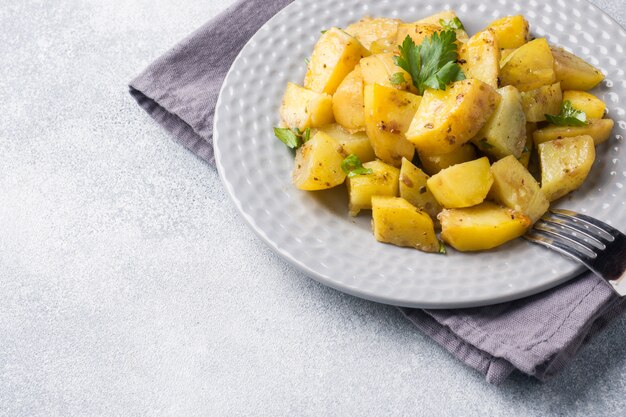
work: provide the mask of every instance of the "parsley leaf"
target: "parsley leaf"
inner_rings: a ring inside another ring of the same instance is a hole
[[[275,127],[274,132],[275,136],[291,149],[295,149],[299,147],[310,139],[310,128],[307,128],[303,131],[297,128],[281,128]]]
[[[586,113],[582,111],[575,109],[572,105],[571,101],[567,100],[562,103],[560,113],[557,115],[553,115],[545,114],[546,119],[551,123],[555,125],[564,126],[586,126],[587,124]]]
[[[447,83],[466,79],[457,61],[458,57],[456,39],[456,34],[452,29],[435,33],[424,40],[421,45],[416,45],[410,36],[407,36],[399,47],[400,55],[394,57],[395,64],[409,73],[420,96],[428,88],[445,90]]]
[[[355,154],[351,154],[343,160],[341,164],[342,170],[346,173],[348,177],[353,177],[357,175],[362,175],[374,173],[372,169],[363,167],[363,166],[359,158]]]
[[[443,241],[439,240],[439,247],[438,252],[441,254],[446,254],[447,252],[445,243]]]
[[[390,81],[392,85],[400,85],[405,83],[406,81],[402,72],[396,72],[390,77]]]
[[[442,19],[439,20],[440,25],[445,29],[443,30],[455,30],[460,29],[464,30],[465,29],[462,23],[458,17],[455,17],[455,18],[445,21]]]

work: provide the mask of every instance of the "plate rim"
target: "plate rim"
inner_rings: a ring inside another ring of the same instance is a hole
[[[575,265],[572,271],[564,273],[557,278],[543,284],[505,295],[495,295],[468,301],[437,302],[400,300],[395,298],[378,295],[358,288],[344,286],[306,265],[291,254],[278,246],[255,221],[254,217],[245,211],[242,206],[242,202],[235,192],[233,185],[228,179],[222,161],[219,143],[220,132],[218,128],[219,116],[227,81],[232,74],[236,63],[241,59],[249,44],[254,42],[255,37],[271,23],[278,18],[289,9],[298,7],[302,4],[306,4],[306,0],[295,0],[281,9],[263,24],[247,41],[237,54],[223,80],[216,103],[213,124],[213,146],[216,167],[221,181],[225,188],[229,197],[249,227],[274,253],[304,274],[326,286],[350,295],[376,302],[400,307],[438,309],[453,309],[485,306],[520,299],[543,292],[556,287],[570,280],[590,272],[582,265]],[[592,7],[600,14],[608,18],[621,30],[626,30],[619,22],[599,7],[587,0],[578,0],[581,2]],[[488,4],[487,0],[468,0],[471,2]]]

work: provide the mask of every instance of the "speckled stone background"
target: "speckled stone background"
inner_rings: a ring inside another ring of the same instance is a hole
[[[243,222],[225,196],[216,171],[175,143],[131,100],[126,85],[148,63],[227,6],[228,2],[190,0],[10,1],[0,4],[0,114],[0,416],[63,416],[398,415],[493,416],[504,415],[623,416],[626,403],[626,317],[615,322],[578,356],[571,367],[546,385],[518,374],[498,388],[485,383],[480,375],[461,364],[416,330],[393,308],[353,298],[324,287],[291,268],[261,243]],[[595,0],[597,4],[623,24],[626,20],[624,0]]]

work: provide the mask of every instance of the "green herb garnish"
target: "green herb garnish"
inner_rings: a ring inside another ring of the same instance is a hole
[[[390,77],[390,81],[392,85],[400,85],[405,83],[406,81],[403,73],[401,72],[396,72]]]
[[[440,25],[446,30],[455,30],[459,29],[463,30],[465,29],[462,23],[458,17],[454,18],[446,21],[442,19],[439,20]]]
[[[444,242],[440,240],[439,241],[439,247],[438,252],[441,254],[446,254],[447,252],[446,250],[446,246]]]
[[[559,115],[553,115],[545,114],[546,119],[551,123],[555,125],[562,126],[585,126],[588,124],[585,112],[575,109],[572,105],[571,101],[567,100],[562,103]]]
[[[409,73],[420,96],[428,88],[445,90],[447,83],[466,79],[459,64],[457,63],[458,57],[456,39],[456,34],[453,29],[435,33],[424,40],[421,45],[416,45],[410,36],[407,36],[399,47],[400,55],[394,57],[395,64]]]
[[[275,127],[274,132],[275,136],[291,149],[295,149],[299,147],[310,139],[310,128],[307,128],[303,131],[297,128],[281,128]]]
[[[374,173],[372,169],[363,167],[363,166],[359,158],[355,154],[351,154],[343,160],[341,164],[342,170],[346,173],[348,177],[353,177],[357,175],[362,175]]]

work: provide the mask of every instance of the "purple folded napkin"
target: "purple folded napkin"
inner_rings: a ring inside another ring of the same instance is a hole
[[[401,308],[402,312],[413,324],[462,361],[485,375],[488,382],[497,384],[504,381],[514,369],[543,380],[553,376],[570,362],[580,348],[611,321],[626,309],[626,301],[615,296],[609,286],[593,274],[586,273],[581,276],[544,293],[519,300],[485,307],[451,310],[426,310]],[[292,0],[244,0],[238,2],[159,58],[130,83],[130,92],[140,105],[181,144],[213,166],[212,130],[214,110],[221,84],[232,62],[245,43],[267,20]]]

